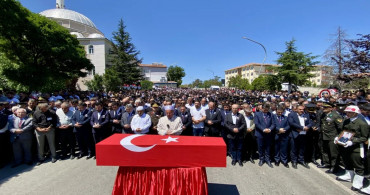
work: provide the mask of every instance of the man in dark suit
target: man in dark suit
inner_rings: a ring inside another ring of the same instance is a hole
[[[270,104],[264,103],[266,104],[263,104],[261,112],[256,112],[255,115],[254,119],[255,127],[255,135],[257,139],[259,157],[260,161],[259,162],[259,166],[262,166],[266,161],[266,163],[269,167],[273,168],[270,158],[270,149],[273,136],[273,131],[275,128],[275,124],[274,117],[275,117],[270,111],[269,113],[270,108]]]
[[[184,106],[186,105],[182,105],[180,108],[179,117],[181,118],[183,125],[182,129],[183,127],[182,134],[180,135],[185,135],[189,136],[193,135],[192,125],[192,121],[190,113],[186,107]]]
[[[93,143],[93,139],[90,122],[92,113],[87,107],[86,103],[79,103],[78,108],[72,117],[72,125],[74,126],[74,130],[76,133],[77,140],[80,152],[78,156],[77,155],[78,160],[87,154],[87,159],[92,158],[95,154],[95,148]]]
[[[275,132],[275,165],[278,166],[281,161],[285,167],[289,169],[288,160],[288,151],[289,141],[290,127],[288,121],[288,117],[284,115],[283,114],[286,108],[282,107],[278,107],[276,112],[276,116],[274,117],[275,121],[275,125],[276,125],[274,130]]]
[[[226,117],[225,123],[225,127],[227,131],[227,137],[229,140],[230,152],[231,150],[232,164],[233,166],[238,162],[240,166],[243,166],[241,153],[243,145],[243,143],[245,132],[246,124],[244,116],[239,113],[238,114],[239,109],[239,105],[238,104],[234,104],[233,106],[232,104],[232,113],[227,114]]]
[[[221,135],[221,124],[222,120],[220,111],[215,107],[215,103],[213,102],[209,102],[208,107],[209,109],[206,110],[205,131],[205,135],[209,137],[220,137]]]
[[[297,169],[297,162],[299,163],[306,168],[310,168],[304,160],[305,147],[306,143],[306,138],[305,136],[307,132],[312,126],[312,124],[309,115],[305,113],[304,109],[306,108],[302,105],[298,105],[296,112],[294,111],[289,114],[288,119],[291,131],[290,135],[291,141],[291,159],[293,168]]]
[[[98,102],[95,105],[95,110],[92,115],[90,122],[90,124],[92,127],[92,131],[95,143],[96,144],[101,141],[108,137],[110,132],[110,129],[108,129],[109,119],[109,115],[108,111],[104,108],[103,107],[102,103]]]
[[[224,105],[223,103],[223,109],[220,110],[221,116],[221,136],[222,136],[227,147],[227,155],[231,156],[230,148],[229,143],[227,136],[228,131],[227,130],[225,126],[226,115],[230,113],[230,105],[225,103]]]
[[[122,113],[120,112],[118,103],[116,102],[112,102],[111,105],[112,105],[112,109],[109,113],[110,119],[110,125],[112,129],[111,134],[118,133],[122,133],[122,129],[121,124]]]
[[[23,162],[29,165],[32,165],[32,150],[31,152],[32,147],[33,129],[32,118],[29,118],[25,109],[21,108],[17,109],[17,116],[14,120],[13,124],[11,124],[10,132],[11,132],[10,140],[13,146],[14,162],[13,168],[19,165]]]
[[[127,111],[123,113],[121,118],[121,122],[120,123],[123,128],[122,131],[123,134],[131,134],[133,133],[131,127],[131,121],[133,117],[135,114],[135,112],[132,105],[131,104],[127,104],[125,108],[126,110]]]

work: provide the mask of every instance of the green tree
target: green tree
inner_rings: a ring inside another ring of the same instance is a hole
[[[228,83],[228,87],[234,87],[240,89],[248,90],[251,89],[251,86],[248,80],[249,79],[243,78],[240,76],[242,75],[238,75],[235,77],[231,77]]]
[[[120,78],[116,81],[110,80],[110,83],[132,84],[136,83],[141,80],[143,80],[143,76],[139,67],[139,65],[143,60],[137,56],[141,53],[135,49],[135,47],[131,40],[130,34],[125,30],[126,26],[124,24],[123,20],[121,19],[118,25],[118,30],[115,32],[113,32],[112,49],[112,60],[113,66],[110,68],[118,74],[108,78],[112,79],[115,78]]]
[[[289,83],[289,88],[288,92],[290,93],[292,84],[298,85],[302,85],[306,83],[309,79],[315,75],[308,73],[314,69],[313,65],[317,64],[318,62],[313,60],[318,56],[311,56],[311,53],[307,54],[302,52],[298,52],[295,43],[294,39],[286,43],[286,50],[283,52],[275,52],[280,57],[277,59],[277,63],[282,66],[275,67],[271,67],[271,69],[277,72],[277,77],[282,79],[280,81]]]
[[[88,81],[85,82],[85,83],[89,90],[94,91],[98,91],[104,89],[103,84],[103,76],[96,74],[95,74],[92,80]]]
[[[2,63],[2,76],[10,82],[18,87],[28,91],[35,90],[40,90],[45,91],[51,89],[47,85],[51,86],[54,90],[64,84],[78,77],[86,76],[86,71],[90,70],[94,67],[86,57],[84,48],[80,46],[79,42],[74,36],[70,35],[69,31],[55,22],[37,14],[31,12],[22,6],[18,1],[12,0],[1,0],[0,5],[0,52],[4,54],[5,58],[9,59],[12,63]]]
[[[195,88],[203,88],[203,81],[199,79],[197,79],[191,83],[190,86],[190,87]]]
[[[141,88],[145,90],[149,90],[153,88],[153,82],[145,80],[144,80],[140,82]]]
[[[222,84],[222,83],[219,76],[215,76],[213,79],[205,80],[203,83],[203,87],[206,88],[210,88],[212,86],[221,86]]]
[[[182,78],[186,76],[184,69],[182,67],[176,66],[170,66],[167,71],[167,75],[166,75],[169,81],[173,81],[177,82],[177,84],[178,86],[182,84]]]
[[[350,47],[349,52],[346,57],[344,65],[344,73],[346,74],[363,73],[369,73],[370,71],[370,34],[364,35],[359,34],[360,38],[359,38],[355,40],[347,40],[348,43]]]
[[[268,79],[266,75],[260,75],[260,76],[253,80],[252,85],[251,83],[252,87],[252,90],[257,90],[261,91],[263,90],[267,90],[271,89],[269,87]]]
[[[106,90],[109,91],[118,91],[123,84],[118,72],[112,67],[107,69],[106,69],[104,74],[103,75],[103,84]]]

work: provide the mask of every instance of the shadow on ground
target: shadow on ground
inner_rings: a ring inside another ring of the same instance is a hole
[[[11,168],[11,166],[10,164],[0,169],[0,187],[1,185],[1,184],[13,177],[17,177],[19,174],[30,171],[34,168],[35,164],[31,165],[32,166],[24,164],[23,164],[15,168]]]
[[[240,194],[236,186],[237,185],[221,184],[209,183],[208,185],[208,189],[209,195],[226,195],[224,194],[231,195],[240,195]]]

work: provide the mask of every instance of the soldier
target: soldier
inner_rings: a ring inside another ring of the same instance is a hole
[[[361,113],[357,106],[348,106],[345,110],[346,114],[348,118],[343,121],[343,130],[353,135],[350,139],[341,144],[340,145],[341,138],[340,140],[337,136],[334,140],[335,144],[339,144],[339,150],[341,155],[342,155],[345,166],[345,172],[346,173],[336,178],[339,180],[346,181],[352,181],[352,185],[351,189],[355,191],[359,190],[363,187],[364,171],[364,165],[363,161],[364,155],[364,144],[367,140],[369,134],[368,129],[368,125],[362,120],[357,115]],[[362,189],[362,191],[366,191],[369,187]]]
[[[306,136],[307,140],[306,147],[306,160],[311,162],[317,166],[319,163],[315,160],[321,157],[320,151],[319,140],[320,136],[319,129],[319,125],[320,123],[318,118],[322,113],[321,109],[316,111],[316,105],[311,103],[307,104],[306,105],[306,111],[309,115],[310,118],[312,122],[312,128],[308,131]]]
[[[322,168],[331,168],[325,172],[328,173],[336,173],[338,170],[338,160],[337,162],[338,156],[338,147],[333,141],[338,134],[339,134],[342,129],[342,125],[343,119],[334,109],[333,111],[333,105],[324,102],[323,107],[323,115],[320,120],[322,139],[322,145],[321,149],[322,153],[322,164],[317,167]]]

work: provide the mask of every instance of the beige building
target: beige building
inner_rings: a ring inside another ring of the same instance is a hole
[[[252,83],[254,79],[256,79],[259,75],[264,74],[273,74],[273,72],[267,69],[269,68],[267,67],[276,66],[278,65],[270,64],[264,64],[254,63],[250,63],[241,66],[226,70],[225,73],[225,85],[227,88],[230,79],[239,75],[243,78],[244,78],[248,79],[249,83]]]
[[[332,66],[320,65],[315,65],[315,69],[316,70],[309,72],[315,76],[309,79],[312,82],[310,83],[317,85],[315,86],[327,85],[331,84],[332,80],[333,82],[333,77],[334,75],[333,70],[334,70]]]
[[[254,79],[258,78],[259,75],[264,74],[276,74],[272,71],[268,70],[268,67],[276,66],[280,66],[279,65],[273,64],[271,64],[249,63],[241,66],[229,69],[225,71],[225,86],[227,87],[229,82],[232,77],[237,77],[235,76],[240,75],[242,79],[243,78],[248,79],[249,83],[252,83]],[[319,65],[315,65],[316,69],[310,73],[316,76],[310,79],[309,80],[313,83],[315,83],[317,87],[318,86],[324,84],[329,84],[329,83],[332,79],[331,80],[333,73],[333,69],[331,66]]]

